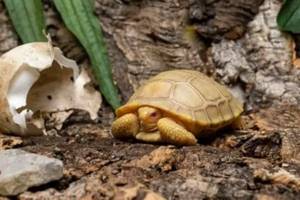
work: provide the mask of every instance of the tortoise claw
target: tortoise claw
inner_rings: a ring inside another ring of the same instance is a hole
[[[136,139],[146,142],[150,142],[157,143],[162,141],[161,136],[159,132],[160,131],[158,131],[149,133],[143,132],[139,132],[136,136],[135,135]]]

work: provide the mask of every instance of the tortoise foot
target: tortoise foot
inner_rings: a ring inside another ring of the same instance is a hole
[[[164,142],[176,145],[195,145],[197,142],[197,140],[193,134],[187,130],[182,126],[178,124],[174,121],[171,119],[167,118],[163,118],[158,121],[158,128],[161,134],[161,137]]]
[[[134,137],[137,133],[139,129],[139,125],[137,116],[135,114],[129,113],[131,114],[126,114],[119,118],[114,121],[112,125],[112,135],[117,138],[121,139],[130,138],[134,138]]]

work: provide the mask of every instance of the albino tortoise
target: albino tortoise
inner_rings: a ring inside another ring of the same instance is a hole
[[[200,72],[189,70],[173,70],[160,73],[149,80],[137,90],[127,103],[116,110],[117,119],[112,123],[112,132],[113,136],[120,139],[133,138],[147,142],[161,142],[178,145],[192,145],[196,144],[199,137],[215,131],[234,122],[239,121],[239,117],[243,110],[243,106],[226,88]]]

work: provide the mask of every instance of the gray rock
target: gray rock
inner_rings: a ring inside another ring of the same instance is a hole
[[[51,181],[60,179],[63,175],[63,163],[59,160],[52,158],[31,153],[22,150],[16,149],[0,151],[0,195],[8,196],[12,195],[16,195],[27,190],[29,187],[42,185]]]

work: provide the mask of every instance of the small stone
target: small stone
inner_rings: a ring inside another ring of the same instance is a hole
[[[31,153],[18,149],[12,149],[10,150],[0,151],[0,195],[7,196],[16,195],[25,191],[30,187],[34,186],[38,186],[47,183],[51,181],[60,179],[63,175],[63,163],[59,160],[36,154]]]
[[[100,178],[102,182],[102,183],[106,183],[108,179],[109,178],[105,175],[102,175]]]
[[[287,163],[282,163],[282,167],[288,167],[290,165]]]
[[[127,178],[123,177],[120,177],[116,179],[114,183],[116,186],[123,186],[128,184],[128,182]]]
[[[111,173],[114,175],[117,175],[120,171],[117,169],[113,169]]]

